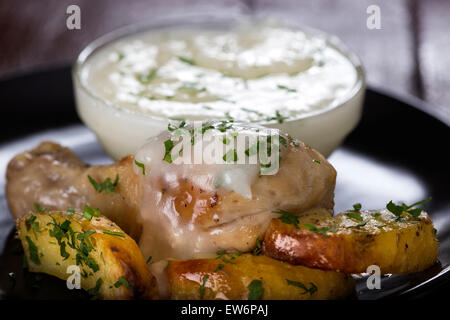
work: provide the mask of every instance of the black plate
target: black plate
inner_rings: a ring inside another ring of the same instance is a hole
[[[423,272],[411,275],[384,277],[382,281],[382,290],[367,290],[364,279],[358,281],[355,299],[373,299],[397,296],[415,297],[447,291],[450,287],[448,281],[450,277],[450,201],[448,194],[450,187],[450,168],[441,151],[449,143],[450,129],[443,121],[423,111],[433,109],[413,97],[401,98],[372,89],[368,89],[362,121],[341,147],[331,155],[330,160],[339,172],[336,190],[336,211],[348,209],[353,203],[361,202],[366,210],[384,207],[389,200],[411,203],[429,196],[434,198],[426,207],[434,221],[440,242],[439,259],[440,263]],[[0,98],[2,109],[3,128],[0,143],[0,291],[2,298],[31,298],[35,299],[52,298],[60,299],[84,297],[80,293],[67,290],[64,282],[45,275],[36,276],[23,271],[19,242],[14,239],[13,221],[8,211],[4,191],[4,174],[7,163],[14,154],[33,147],[42,140],[54,140],[71,148],[86,161],[93,164],[107,163],[111,161],[103,152],[92,133],[81,124],[75,112],[69,67],[59,69],[32,74],[7,80],[0,81]],[[10,279],[9,272],[14,272],[17,281]]]

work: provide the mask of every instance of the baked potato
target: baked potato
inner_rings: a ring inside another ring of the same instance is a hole
[[[333,271],[324,271],[301,266],[296,266],[264,256],[255,256],[251,254],[243,254],[239,256],[235,254],[226,254],[222,253],[215,259],[199,259],[180,261],[170,261],[165,271],[168,279],[170,291],[170,299],[264,299],[268,300],[279,299],[295,299],[304,300],[335,299],[347,296],[354,290],[354,279],[349,275]]]
[[[341,213],[333,217],[327,217],[323,215],[309,214],[298,218],[294,224],[285,223],[279,219],[273,219],[265,235],[263,246],[263,253],[267,256],[294,264],[327,270],[335,270],[347,273],[364,273],[369,265],[378,265],[383,273],[403,274],[421,271],[433,265],[437,261],[438,242],[432,222],[425,211],[416,211],[416,217],[412,216],[406,212],[396,215],[386,209],[377,211],[350,211]]]
[[[93,298],[108,299],[151,299],[158,298],[156,280],[151,273],[142,254],[134,240],[126,234],[114,223],[99,214],[97,210],[86,206],[84,214],[57,212],[39,212],[22,217],[16,221],[18,234],[23,246],[28,265],[29,271],[49,274],[65,280],[72,274],[68,266],[78,266],[81,274],[80,284]]]

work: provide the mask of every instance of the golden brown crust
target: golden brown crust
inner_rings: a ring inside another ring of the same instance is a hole
[[[48,213],[37,213],[23,217],[17,220],[17,226],[19,237],[22,243],[28,263],[30,272],[43,272],[65,280],[71,275],[65,272],[70,265],[78,266],[81,270],[81,287],[86,290],[93,288],[101,278],[102,283],[97,294],[102,299],[154,299],[158,297],[156,280],[151,273],[143,256],[134,240],[123,232],[118,226],[103,216],[93,217],[90,222],[79,214],[68,215],[61,212],[50,212]],[[93,248],[86,256],[93,261],[93,265],[97,265],[98,269],[90,267],[86,259],[79,263],[77,259],[81,246],[81,241],[77,236],[91,230],[95,231],[88,238]],[[70,221],[69,227],[74,231],[75,248],[71,247],[72,239],[70,231],[66,231],[61,241],[69,257],[64,258],[61,253],[61,245],[56,237],[52,233],[56,224],[61,226],[65,221]],[[30,256],[30,240],[36,246],[39,260]],[[30,226],[30,221],[37,222],[38,231]],[[129,283],[117,284],[122,277]],[[103,233],[106,232],[117,232],[118,235]],[[36,217],[34,221],[30,217]]]
[[[265,300],[276,299],[291,299],[306,300],[337,299],[349,295],[354,289],[354,282],[351,276],[332,271],[325,271],[299,266],[295,266],[263,256],[254,256],[250,254],[244,254],[233,259],[227,254],[230,264],[219,259],[200,259],[181,261],[170,261],[166,271],[171,293],[170,299],[248,299],[249,293],[248,287],[253,280],[261,281],[264,292],[261,298]],[[299,287],[299,283],[304,284],[308,291]],[[297,286],[291,284],[296,281]],[[203,298],[201,288],[203,284]],[[287,280],[292,281],[289,285]]]
[[[369,265],[378,265],[383,273],[392,273],[397,274],[417,272],[425,269],[436,263],[438,244],[432,222],[424,211],[419,218],[403,217],[404,221],[398,222],[393,214],[386,210],[381,211],[361,212],[361,221],[353,219],[342,213],[333,218],[321,218],[314,224],[319,230],[313,231],[305,227],[305,223],[311,223],[310,217],[300,218],[300,225],[298,229],[277,219],[273,219],[271,224],[266,233],[263,245],[264,254],[273,258],[288,262],[326,270],[338,270],[345,273],[364,273]],[[329,228],[325,234],[320,232],[320,228]]]

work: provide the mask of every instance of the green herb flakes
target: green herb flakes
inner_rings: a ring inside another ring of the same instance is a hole
[[[142,163],[138,161],[135,159],[134,161],[135,165],[141,168],[142,170],[142,174],[145,176],[146,175],[146,171],[144,163]]]
[[[178,56],[178,58],[180,61],[193,66],[196,65],[195,61],[189,58],[181,56]]]
[[[131,289],[131,287],[129,283],[125,278],[121,276],[121,278],[120,276],[116,283],[114,283],[114,287],[118,288],[123,285],[124,286],[129,289]]]
[[[94,300],[98,299],[98,296],[100,288],[103,283],[103,282],[102,278],[99,278],[96,282],[96,283],[95,287],[88,289],[87,292],[93,301]]]
[[[115,189],[118,183],[119,179],[119,175],[117,174],[115,179],[113,183],[110,178],[106,178],[103,182],[99,183],[89,175],[88,174],[88,178],[90,182],[93,186],[96,191],[100,193],[104,191],[108,194],[112,194],[116,192]]]
[[[42,208],[39,203],[34,203],[34,207],[37,213],[42,213],[46,212],[47,209],[46,208]]]
[[[264,293],[264,288],[262,282],[262,280],[253,280],[248,286],[248,292],[249,290],[248,296],[248,300],[260,300],[262,297]]]
[[[202,279],[202,283],[200,287],[200,299],[203,299],[204,298],[205,288],[206,283],[208,279],[208,277],[206,274]]]
[[[25,237],[28,244],[29,250],[29,256],[31,261],[37,265],[40,265],[41,263],[39,256],[38,248],[37,247],[34,243],[29,236],[27,236]]]
[[[213,271],[216,272],[217,272],[223,269],[224,268],[224,264],[218,264],[217,268]]]
[[[288,212],[280,209],[272,212],[280,214],[283,216],[277,218],[284,223],[293,225],[296,229],[299,229],[299,220],[298,216],[295,215]]]
[[[304,290],[303,294],[309,293],[311,295],[317,291],[317,287],[314,283],[310,282],[310,286],[309,288],[302,283],[303,282],[294,281],[287,279],[286,280],[287,284],[289,285],[298,287]]]
[[[327,232],[336,232],[337,230],[336,228],[322,227],[320,228],[315,225],[311,224],[304,224],[304,227],[309,230],[315,233],[317,233],[325,237],[330,237]]]
[[[109,235],[116,236],[120,237],[125,238],[125,234],[123,232],[113,231],[107,230],[103,230],[103,233]]]
[[[90,207],[90,206],[86,204],[83,209],[83,217],[89,221],[91,221],[92,217],[99,217],[100,215],[99,209],[94,209]]]
[[[253,255],[258,255],[262,252],[262,248],[260,239],[258,237],[256,240],[256,246],[254,250],[253,251]]]

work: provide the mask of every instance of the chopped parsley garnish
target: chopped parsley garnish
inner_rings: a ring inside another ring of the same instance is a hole
[[[178,56],[178,58],[180,61],[190,65],[196,65],[195,61],[189,58],[181,56]]]
[[[329,237],[331,236],[326,233],[329,232],[336,232],[337,230],[336,228],[332,227],[331,228],[327,227],[323,227],[319,228],[315,225],[311,224],[304,224],[304,227],[309,230],[313,232],[317,233],[325,237]]]
[[[195,95],[199,93],[207,91],[208,90],[204,87],[198,87],[198,84],[194,83],[187,83],[187,84],[180,86],[177,90],[181,91],[190,95]]]
[[[39,203],[34,203],[34,207],[36,211],[36,212],[41,213],[45,212],[47,210],[46,208],[42,208]]]
[[[157,77],[157,69],[152,69],[146,74],[140,74],[137,76],[137,80],[143,84],[147,84],[151,82],[151,81]]]
[[[73,232],[70,226],[70,222],[69,220],[65,220],[62,224],[58,224],[56,220],[53,216],[49,216],[52,218],[53,222],[48,223],[47,225],[53,225],[53,229],[49,229],[49,235],[57,240],[60,250],[60,254],[64,259],[64,260],[68,259],[70,255],[66,250],[66,242],[63,241],[64,238],[67,238],[67,241],[69,241],[69,237],[68,237],[67,233],[70,229]]]
[[[284,120],[288,119],[288,117],[284,116],[282,116],[280,112],[277,110],[276,109],[275,116],[273,117],[268,117],[267,116],[266,121],[270,121],[275,120],[279,123],[280,123],[280,124],[284,122]]]
[[[247,149],[245,150],[245,154],[248,156],[252,156],[257,154],[259,149],[259,141],[258,141],[255,143]]]
[[[321,163],[320,159],[313,159],[313,162],[320,164],[321,164]]]
[[[81,241],[80,242],[79,248],[75,247],[73,248],[77,250],[76,259],[76,264],[79,265],[84,264],[91,268],[93,272],[97,272],[99,269],[99,267],[95,260],[89,257],[89,253],[93,250],[93,247],[89,237],[97,231],[93,230],[90,230],[83,233],[78,234],[76,238]]]
[[[178,129],[182,128],[186,126],[186,122],[184,119],[179,121],[181,122],[176,126],[173,124],[169,122],[168,127],[168,131],[172,132]]]
[[[222,264],[218,264],[217,268],[213,271],[216,272],[217,272],[223,269],[224,267],[224,265]]]
[[[361,217],[361,213],[360,211],[362,207],[363,206],[359,203],[355,203],[354,205],[353,203],[353,210],[346,213],[346,217],[347,216],[350,218],[354,219],[358,221],[363,221],[363,218]]]
[[[224,113],[225,117],[229,120],[233,120],[234,119],[231,115],[229,111],[228,111]]]
[[[66,214],[71,215],[75,213],[75,208],[73,207],[67,207],[66,212]]]
[[[234,264],[231,260],[235,259],[236,257],[240,255],[240,254],[236,252],[231,254],[230,257],[231,258],[228,258],[228,254],[226,250],[219,250],[216,252],[217,256],[216,259],[219,259],[225,262],[230,264]]]
[[[102,278],[99,278],[96,282],[96,283],[95,287],[88,289],[87,292],[91,298],[92,300],[98,299],[98,295],[100,288],[103,283],[103,282]]]
[[[35,215],[31,215],[30,217],[25,220],[25,223],[27,231],[29,231],[31,227],[33,230],[34,231],[41,232],[39,229],[39,222],[37,221],[36,220],[37,217]]]
[[[220,122],[216,127],[212,126],[211,125],[206,128],[210,129],[208,128],[212,129],[214,128],[220,131],[221,132],[226,132],[226,130],[231,129],[233,125],[233,121],[231,120],[224,120]],[[203,131],[202,129],[202,133],[203,133],[207,130]]]
[[[231,149],[223,156],[223,160],[226,162],[236,162],[238,160],[238,156],[236,151],[235,149]]]
[[[172,159],[171,152],[174,146],[174,142],[173,141],[169,139],[164,142],[165,150],[165,154],[163,160],[169,163],[172,163],[173,160]]]
[[[284,223],[293,225],[296,229],[299,229],[299,218],[295,215],[284,210],[282,210],[280,209],[272,212],[277,213],[282,215],[282,216],[278,218],[278,219]]]
[[[375,218],[381,216],[381,213],[377,212],[375,213],[374,213],[371,215]]]
[[[131,289],[131,287],[128,281],[122,276],[120,277],[119,278],[115,284],[114,282],[114,287],[118,288],[123,285],[124,286],[129,289]]]
[[[302,283],[303,282],[294,281],[287,279],[286,280],[287,284],[289,285],[298,287],[304,290],[303,294],[309,293],[311,295],[317,291],[317,287],[314,283],[310,282],[310,288],[309,288]]]
[[[280,89],[286,90],[288,92],[297,92],[297,90],[292,88],[287,87],[287,86],[282,85],[278,85],[276,86]]]
[[[99,209],[94,209],[90,207],[90,206],[86,204],[83,209],[83,217],[89,221],[91,221],[91,220],[93,216],[97,217],[101,216],[100,215]]]
[[[413,208],[419,205],[423,204],[431,200],[432,198],[430,197],[428,198],[420,201],[408,206],[404,202],[400,205],[395,205],[392,201],[392,199],[386,206],[386,208],[396,216],[397,216],[397,220],[400,220],[400,216],[405,212],[415,218],[419,217],[422,211],[422,208]]]
[[[90,182],[93,186],[96,191],[100,193],[105,190],[106,194],[111,194],[115,193],[115,187],[117,186],[119,179],[119,175],[117,174],[115,179],[113,183],[110,178],[106,178],[103,182],[99,183],[93,178],[89,175],[88,174],[88,178]]]
[[[107,230],[103,230],[103,233],[106,234],[114,236],[116,236],[120,237],[125,238],[125,234],[123,232],[113,231]]]
[[[262,280],[253,280],[248,286],[249,293],[248,296],[248,300],[260,300],[262,297],[264,293],[264,288],[262,284]]]
[[[202,283],[200,287],[200,299],[203,299],[204,298],[205,288],[206,283],[208,279],[208,277],[206,274],[202,279]]]
[[[362,222],[357,224],[356,227],[362,227],[366,225],[368,221],[364,221]]]
[[[29,254],[30,260],[34,262],[35,264],[39,265],[41,264],[39,256],[38,248],[37,247],[34,243],[29,236],[27,236],[25,237],[28,244],[29,250]]]
[[[70,226],[70,221],[68,220],[64,220],[64,222],[60,224],[59,224],[53,216],[49,216],[52,218],[53,222],[50,222],[46,224],[49,226],[53,225],[53,229],[49,230],[49,236],[55,238],[57,242],[58,241],[60,255],[66,260],[70,255],[66,250],[66,242],[63,241],[64,238],[67,238],[67,241],[70,241],[69,236],[66,232],[70,231],[70,235],[71,233],[74,238],[75,234]],[[76,239],[73,239],[73,244],[75,240]]]
[[[138,161],[135,159],[134,161],[136,166],[140,167],[142,170],[142,174],[145,176],[146,175],[146,171],[144,163],[142,163]]]
[[[256,241],[256,247],[253,251],[253,255],[259,255],[261,253],[262,249],[261,243],[259,238],[257,238]]]
[[[264,115],[264,114],[258,111],[242,107],[241,110],[242,110],[249,113],[253,113],[261,117],[265,116]]]
[[[347,212],[346,215],[347,216],[358,221],[363,221],[363,217],[362,219],[361,214],[360,212],[355,212],[351,211],[353,212]]]

